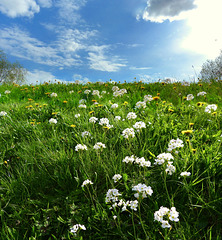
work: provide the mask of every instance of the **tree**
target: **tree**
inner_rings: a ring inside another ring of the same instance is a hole
[[[13,83],[13,82],[18,84],[24,82],[25,80],[25,76],[27,71],[17,62],[13,63],[9,62],[5,54],[1,49],[0,52],[0,84],[2,83],[6,83],[8,84]]]
[[[221,49],[220,55],[214,60],[207,60],[202,66],[202,68],[200,72],[200,76],[202,80],[222,79],[222,51]]]

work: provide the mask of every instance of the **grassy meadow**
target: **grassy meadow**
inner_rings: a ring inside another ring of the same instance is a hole
[[[222,240],[222,81],[191,83],[169,83],[160,82],[147,84],[139,82],[121,84],[110,81],[104,83],[72,84],[63,84],[55,81],[33,86],[27,85],[0,85],[0,240],[44,240],[95,239],[156,240],[162,239],[177,240],[194,240],[198,239],[215,240]]]

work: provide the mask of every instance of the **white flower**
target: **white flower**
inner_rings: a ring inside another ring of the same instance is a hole
[[[194,98],[193,94],[188,94],[187,97],[186,101],[187,100],[188,101],[194,99]]]
[[[118,190],[119,189],[109,189],[107,193],[106,194],[105,202],[107,203],[116,202],[118,201],[118,196],[119,196],[121,195]]]
[[[3,111],[1,111],[0,114],[0,116],[6,116],[7,114],[7,112]]]
[[[114,120],[121,120],[121,116],[115,116]]]
[[[118,104],[112,104],[111,108],[116,109],[114,108],[118,108]]]
[[[134,112],[129,112],[126,117],[126,118],[130,120],[130,119],[134,119],[138,117],[137,116]]]
[[[167,151],[171,151],[170,152],[175,149],[177,148],[184,147],[183,141],[178,138],[176,140],[174,139],[170,140],[170,142],[169,142]]]
[[[161,165],[166,161],[168,161],[172,159],[173,161],[174,158],[171,153],[161,153],[163,154],[159,154],[157,157],[157,159],[155,159],[155,164],[154,162],[155,166],[157,164]]]
[[[180,176],[190,176],[192,174],[189,172],[184,171],[186,172],[181,172]]]
[[[95,95],[100,96],[100,94],[99,90],[93,90],[92,95]]]
[[[115,183],[121,179],[123,177],[119,174],[115,174],[112,179],[113,179]]]
[[[205,112],[210,113],[212,112],[213,111],[211,110],[216,111],[217,107],[215,104],[213,104],[206,106],[205,111]]]
[[[4,90],[6,91],[3,93],[8,94],[10,94],[12,92],[8,90]]]
[[[93,148],[97,150],[102,148],[106,148],[105,144],[104,144],[100,142],[99,142],[95,144]]]
[[[86,131],[85,131],[81,133],[81,136],[84,137],[91,136],[90,132]]]
[[[138,200],[133,200],[135,201],[130,201],[130,203],[129,204],[131,209],[135,211],[137,211],[138,204]]]
[[[115,214],[113,217],[114,221],[117,217]]]
[[[72,234],[73,232],[75,236],[76,234],[79,229],[82,230],[86,230],[86,227],[85,226],[80,224],[78,224],[74,225],[70,230]]]
[[[69,95],[70,94],[74,93],[74,90],[70,90],[72,91],[69,91]]]
[[[207,93],[203,91],[204,92],[200,92],[196,95],[199,96],[203,96],[207,94]]]
[[[119,87],[117,86],[113,86],[112,88],[112,92],[113,90],[114,92],[119,90]]]
[[[88,90],[88,89],[84,91],[84,94],[88,94],[92,91],[90,90]]]
[[[75,114],[75,116],[74,114],[75,118],[79,118],[80,116],[80,114]]]
[[[162,225],[162,228],[171,228],[171,226],[168,221],[164,220],[160,223],[162,223],[161,227]]]
[[[81,187],[85,187],[83,186],[90,184],[92,185],[94,183],[90,180],[89,179],[85,180],[82,184]]]
[[[146,108],[146,103],[144,100],[143,102],[139,101],[138,103],[137,101],[135,108],[139,108],[138,109],[142,108]]]
[[[139,194],[142,194],[142,197],[145,198],[148,196],[146,195],[150,195],[150,197],[153,193],[153,191],[151,187],[150,186],[146,186],[145,184],[138,183],[140,184],[134,186],[132,189],[133,191],[137,191],[137,193],[133,195],[137,198],[139,198]]]
[[[75,151],[83,150],[87,150],[87,146],[83,144],[77,144],[75,147]]]
[[[99,119],[95,117],[91,117],[89,120],[90,123],[94,123]]]
[[[51,93],[51,95],[49,96],[53,97],[57,97],[57,93],[53,93],[55,92]]]
[[[81,104],[77,107],[82,108],[86,108],[88,107],[84,104]]]
[[[123,129],[122,135],[123,137],[128,139],[129,137],[133,137],[131,138],[135,137],[135,133],[133,128],[128,128],[124,130]]]
[[[79,99],[79,104],[83,104],[86,103],[87,100],[85,99],[81,99],[80,101]]]
[[[149,102],[153,100],[153,99],[152,95],[145,95],[144,98],[144,102]]]
[[[172,222],[173,221],[178,222],[179,220],[178,216],[179,218],[179,212],[177,212],[175,207],[173,207],[170,209],[169,218]]]
[[[57,124],[57,120],[53,118],[52,117],[49,121],[50,124]]]
[[[167,174],[172,175],[176,170],[177,169],[173,166],[171,161],[168,161],[167,163],[167,167],[165,171],[167,172],[165,173],[169,173]]]
[[[99,122],[100,125],[108,125],[109,124],[109,120],[106,118],[101,118]]]
[[[133,163],[135,161],[135,157],[133,154],[132,156],[128,157],[130,156],[126,156],[123,160],[123,162],[128,163]]]
[[[134,163],[135,163],[142,167],[150,167],[151,166],[151,162],[150,161],[146,161],[144,157],[140,158],[136,157]]]
[[[146,128],[146,124],[144,122],[140,121],[138,122],[136,122],[133,126],[136,130],[137,128],[137,132],[138,131],[143,128]]]

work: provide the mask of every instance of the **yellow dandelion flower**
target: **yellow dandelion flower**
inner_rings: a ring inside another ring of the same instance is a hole
[[[95,111],[90,111],[89,114],[93,114],[94,112]]]
[[[66,104],[67,102],[69,102],[65,100],[65,101],[62,102]]]
[[[73,124],[71,124],[71,125],[69,126],[73,128],[77,126]]]
[[[189,123],[189,126],[193,126],[195,124],[193,123]]]
[[[213,112],[212,115],[217,115],[217,112]]]
[[[160,96],[160,93],[157,93],[157,96]]]
[[[182,134],[189,135],[194,131],[192,130],[185,130],[181,132]]]
[[[159,96],[155,96],[154,98],[153,96],[153,100],[157,101],[158,100],[161,98]]]

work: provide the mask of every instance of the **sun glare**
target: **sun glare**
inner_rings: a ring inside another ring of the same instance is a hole
[[[198,7],[190,13],[187,20],[187,24],[190,28],[190,32],[188,36],[184,40],[182,43],[182,47],[197,53],[205,55],[208,58],[213,59],[218,56],[222,47],[222,31],[221,27],[222,19],[221,11],[222,7],[222,0],[210,0],[212,1],[204,0],[196,0],[196,4]]]

